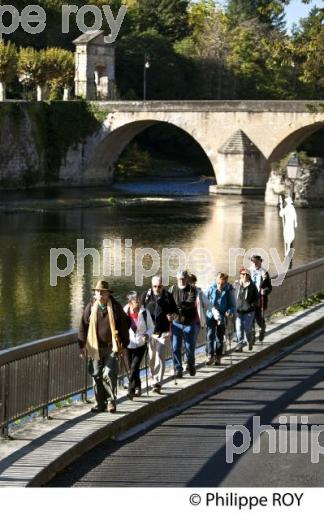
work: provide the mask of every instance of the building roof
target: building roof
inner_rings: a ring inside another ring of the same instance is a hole
[[[94,31],[88,31],[82,34],[76,39],[72,42],[77,45],[82,44],[86,44],[94,40],[98,37],[102,35],[104,31],[102,30],[98,30]]]
[[[254,144],[249,138],[243,131],[239,129],[219,148],[218,152],[224,154],[238,154],[251,153],[255,153],[259,152],[258,148]]]

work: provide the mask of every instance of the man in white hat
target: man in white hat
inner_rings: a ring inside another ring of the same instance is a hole
[[[108,411],[112,413],[116,411],[116,402],[118,367],[118,357],[127,346],[129,342],[129,332],[128,319],[121,306],[112,296],[109,284],[105,281],[99,281],[94,289],[95,293],[95,298],[91,300],[85,308],[82,316],[79,330],[78,339],[80,350],[80,357],[85,358],[87,352],[89,356],[89,372],[93,378],[95,395],[97,404],[91,411],[97,413]]]

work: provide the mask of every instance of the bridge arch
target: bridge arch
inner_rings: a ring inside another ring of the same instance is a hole
[[[144,131],[158,124],[164,124],[176,128],[191,138],[197,144],[200,149],[202,154],[209,162],[211,171],[216,175],[215,167],[209,153],[201,142],[192,133],[181,126],[163,119],[158,118],[156,119],[145,119],[137,121],[126,122],[115,128],[112,120],[105,124],[105,128],[98,139],[87,162],[86,173],[87,180],[91,182],[91,177],[97,181],[112,182],[114,175],[114,169],[119,157],[125,149],[133,140],[136,137]]]
[[[287,135],[281,136],[276,140],[279,142],[270,154],[268,159],[270,163],[276,162],[280,160],[285,156],[290,153],[294,151],[308,138],[313,134],[324,127],[324,114],[323,117],[323,121],[318,121],[314,123],[300,127]]]

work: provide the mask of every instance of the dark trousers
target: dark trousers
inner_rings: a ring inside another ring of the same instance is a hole
[[[145,353],[148,346],[144,345],[134,349],[127,348],[127,353],[129,369],[129,388],[128,390],[130,394],[134,394],[136,388],[141,388],[140,370],[140,366]]]
[[[104,408],[107,404],[107,402],[115,402],[117,393],[118,363],[118,357],[110,351],[104,352],[100,351],[100,360],[89,359],[89,372],[93,379],[95,396],[99,408]]]
[[[218,356],[222,355],[222,353],[225,331],[225,326],[223,323],[219,323],[213,318],[207,318],[206,324],[207,326],[207,356],[214,356],[215,353]],[[215,339],[216,341],[216,347],[215,344]]]
[[[264,332],[266,328],[266,326],[264,316],[264,311],[258,305],[255,310],[255,320],[260,329]]]

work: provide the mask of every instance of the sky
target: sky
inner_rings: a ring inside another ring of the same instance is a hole
[[[312,0],[310,4],[305,4],[300,0],[291,0],[290,4],[286,8],[286,18],[288,31],[294,23],[298,23],[299,19],[307,16],[312,7],[324,7],[324,0]],[[226,0],[219,0],[221,4],[225,4]]]
[[[307,16],[312,7],[324,7],[324,3],[323,0],[314,0],[309,4],[303,4],[301,0],[292,0],[290,4],[286,8],[286,13],[287,25],[289,29],[293,23],[298,23],[299,19]]]

